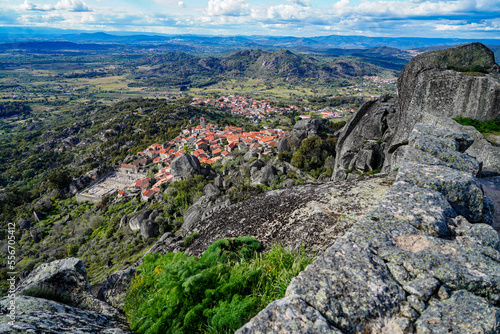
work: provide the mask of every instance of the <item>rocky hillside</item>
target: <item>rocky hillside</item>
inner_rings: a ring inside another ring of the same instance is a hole
[[[226,237],[253,236],[267,247],[279,242],[292,249],[303,248],[318,255],[316,260],[290,282],[285,298],[273,302],[240,329],[237,333],[500,333],[500,215],[500,171],[498,147],[492,146],[473,128],[460,126],[448,116],[445,95],[456,101],[454,83],[471,83],[467,107],[468,116],[495,118],[499,116],[498,103],[498,66],[491,63],[491,54],[482,45],[472,44],[448,50],[424,53],[406,68],[399,82],[399,95],[394,98],[386,96],[362,106],[339,133],[333,181],[320,183],[290,164],[277,158],[265,159],[254,152],[242,154],[229,164],[203,175],[187,176],[202,168],[186,162],[183,166],[191,165],[182,184],[197,189],[196,201],[191,202],[176,233],[161,231],[160,212],[168,207],[139,207],[116,223],[115,229],[136,231],[137,236],[153,241],[163,234],[146,253],[187,252],[193,255],[201,255],[214,240]],[[9,325],[9,297],[0,298],[0,333],[46,332],[51,333],[127,333],[126,325],[120,312],[131,281],[141,260],[109,276],[93,297],[82,260],[71,257],[38,266],[14,289],[19,310],[16,324]],[[279,145],[281,154],[317,136],[319,124],[301,121]],[[174,225],[180,222],[175,200],[184,190],[180,188],[166,190],[164,200],[175,214]],[[237,204],[229,201],[256,186],[260,191],[250,198],[239,197]],[[425,83],[439,81],[440,90],[424,89]],[[488,85],[490,94],[483,94],[473,88]],[[377,168],[387,172],[368,177]],[[433,108],[425,99],[434,100]]]
[[[156,66],[148,72],[148,77],[157,78],[174,77],[176,81],[180,78],[187,82],[202,77],[214,80],[225,78],[249,78],[285,80],[291,82],[307,79],[316,79],[323,80],[347,77],[357,75],[378,75],[385,69],[394,70],[390,64],[373,64],[353,59],[341,58],[337,59],[316,57],[293,53],[287,50],[281,50],[270,52],[259,50],[242,50],[228,53],[219,57],[207,57],[203,58],[181,53],[167,53],[162,55],[148,56],[138,60],[137,65]],[[407,59],[397,59],[406,63]]]

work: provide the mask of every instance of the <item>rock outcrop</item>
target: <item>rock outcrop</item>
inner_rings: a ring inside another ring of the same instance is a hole
[[[423,53],[412,59],[402,72],[397,83],[398,93],[396,98],[384,96],[378,100],[365,103],[348,122],[339,135],[335,168],[333,176],[334,180],[346,180],[348,171],[366,172],[375,169],[380,169],[384,172],[389,172],[400,167],[410,133],[417,122],[432,124],[443,122],[454,122],[449,118],[457,116],[468,117],[481,120],[492,120],[500,118],[500,67],[496,64],[491,50],[479,43],[472,43],[448,49]],[[486,166],[488,170],[500,171],[498,164],[500,149],[487,144],[478,132],[474,147],[468,152]]]
[[[140,230],[141,235],[144,239],[148,239],[153,237],[157,237],[159,234],[159,228],[158,224],[154,220],[159,214],[158,210],[144,209],[135,215],[127,219],[129,227],[133,231]]]
[[[500,96],[500,66],[496,64],[493,52],[481,43],[471,43],[448,49],[426,52],[415,57],[409,62],[400,75],[397,82],[399,109],[403,112],[398,123],[407,129],[407,134],[419,119],[420,114],[425,112],[442,117],[453,117],[458,115],[478,119],[482,121],[496,119],[500,114],[500,107],[498,103]]]
[[[68,258],[42,264],[36,268],[26,277],[20,283],[15,292],[16,319],[13,327],[8,324],[10,318],[8,316],[11,300],[8,296],[0,299],[0,333],[102,333],[129,333],[126,329],[125,320],[118,310],[104,302],[92,296],[85,268],[82,261],[76,258]]]
[[[298,148],[301,144],[304,139],[318,135],[320,128],[321,124],[318,119],[302,119],[297,122],[290,133],[279,141],[278,146],[278,152],[292,151]]]
[[[81,259],[71,257],[61,260],[57,260],[47,263],[42,264],[33,270],[27,277],[23,279],[16,291],[18,294],[55,300],[60,301],[71,306],[90,310],[112,316],[119,316],[116,309],[101,301],[92,296],[85,268]]]
[[[255,237],[267,247],[271,246],[277,242],[287,245],[293,249],[298,249],[303,246],[308,250],[318,252],[326,250],[336,239],[344,234],[369,208],[377,203],[385,194],[394,181],[393,177],[382,174],[371,176],[361,176],[359,180],[343,183],[335,184],[331,182],[320,185],[314,184],[308,184],[285,187],[281,189],[266,192],[229,206],[209,217],[205,217],[197,223],[198,237],[187,250],[190,254],[200,255],[216,240],[222,238],[232,238],[249,235]]]
[[[204,196],[200,197],[196,202],[187,209],[183,216],[183,224],[181,227],[181,234],[186,235],[195,230],[202,219],[205,219],[225,208],[230,205],[230,201],[219,197],[221,193],[220,189],[213,184],[207,184],[204,188]]]
[[[171,174],[174,176],[174,180],[179,180],[201,170],[201,166],[198,159],[194,156],[185,153],[176,158],[171,162],[170,166],[171,170]]]
[[[456,333],[500,333],[500,241],[498,233],[490,226],[492,220],[490,203],[474,176],[476,170],[469,156],[462,152],[472,143],[469,136],[417,123],[414,129],[396,181],[381,201],[373,207],[323,254],[290,283],[284,299],[273,302],[236,333],[276,333],[292,325],[296,333],[324,332],[329,333],[343,332],[382,333],[443,333],[452,331]],[[457,156],[457,161],[450,162],[442,150]]]
[[[16,319],[13,325],[8,324],[9,319],[7,316],[10,299],[7,297],[0,299],[0,333],[5,334],[18,334],[33,333],[56,334],[62,333],[75,334],[93,334],[97,333],[110,334],[126,334],[130,333],[122,322],[117,321],[113,317],[89,310],[84,310],[46,299],[24,296],[16,296],[14,300],[16,307]]]

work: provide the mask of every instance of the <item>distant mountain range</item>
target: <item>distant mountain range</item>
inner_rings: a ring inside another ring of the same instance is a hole
[[[472,42],[480,42],[487,45],[500,45],[500,39],[485,39],[481,40],[473,39],[403,37],[377,37],[355,36],[343,36],[337,35],[310,37],[274,36],[214,36],[192,35],[169,35],[140,33],[122,33],[86,32],[70,30],[63,30],[48,28],[22,28],[0,27],[0,42],[53,41],[63,41],[81,43],[133,43],[148,44],[163,43],[185,45],[202,47],[207,46],[216,46],[231,47],[240,49],[273,48],[300,48],[323,49],[364,49],[382,46],[406,50],[444,45],[454,45]]]

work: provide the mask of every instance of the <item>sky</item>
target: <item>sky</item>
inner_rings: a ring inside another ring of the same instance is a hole
[[[122,31],[173,34],[236,35],[269,35],[307,37],[329,35],[358,35],[376,37],[423,37],[500,39],[500,0],[353,0],[275,0],[271,1],[259,0],[100,0],[0,0],[0,26],[35,27],[45,27],[111,32]]]

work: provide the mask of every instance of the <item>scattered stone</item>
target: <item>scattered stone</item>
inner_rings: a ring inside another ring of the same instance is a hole
[[[128,222],[128,217],[125,213],[125,216],[124,214],[120,221],[119,227],[120,229],[126,226]]]
[[[412,281],[407,283],[403,287],[407,292],[420,298],[424,301],[427,302],[434,293],[436,292],[440,285],[439,281],[432,277],[424,277]]]
[[[32,229],[32,230],[29,231],[30,235],[35,243],[36,243],[40,242],[42,238],[41,239],[41,234],[37,232],[38,231]]]
[[[142,225],[148,220],[153,211],[154,210],[146,209],[141,211],[137,214],[129,218],[128,221],[129,226],[132,231],[140,230]]]
[[[33,212],[33,216],[35,220],[35,221],[40,222],[41,222],[42,219],[43,221],[43,216],[40,212],[34,211]]]
[[[288,179],[284,181],[283,180],[282,187],[287,188],[293,187],[295,184],[296,186],[296,184],[295,180],[292,179]]]
[[[259,158],[259,153],[255,152],[249,152],[245,153],[243,158],[244,158],[245,161],[248,161],[254,158]]]
[[[224,182],[223,178],[219,175],[217,175],[214,180],[214,183],[213,184],[220,189],[220,188],[224,188]]]
[[[210,184],[205,185],[204,190],[205,196],[210,197],[208,198],[214,199],[220,196],[221,192],[219,188],[213,184],[212,183],[208,183]]]

